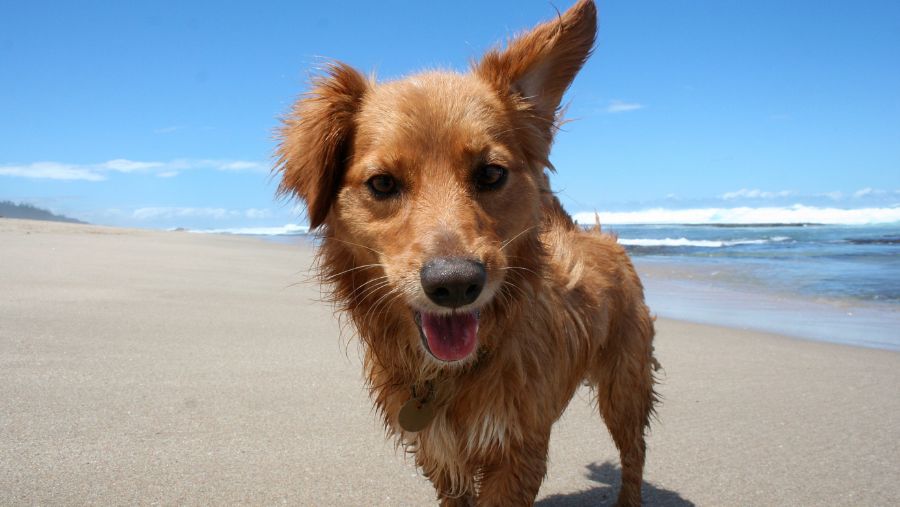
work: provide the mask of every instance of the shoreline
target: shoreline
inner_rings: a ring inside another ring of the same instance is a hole
[[[890,302],[872,301],[846,297],[840,298],[797,293],[765,286],[726,264],[707,265],[686,259],[637,255],[629,255],[644,284],[646,298],[652,312],[657,316],[685,322],[777,334],[792,339],[900,352],[900,305]],[[71,225],[110,231],[124,231],[216,237],[309,249],[315,247],[315,238],[309,234],[271,235],[261,229],[251,234],[207,230],[126,228],[62,222],[0,218],[9,222],[56,224],[64,228]],[[723,224],[728,227],[737,226],[745,228],[745,224]],[[803,227],[822,224],[788,224]]]
[[[0,296],[0,459],[0,504],[241,504],[420,505],[433,501],[433,490],[407,457],[384,438],[363,383],[357,344],[332,316],[315,283],[306,283],[313,248],[240,237],[18,221],[0,219],[0,280],[6,290]],[[900,463],[900,353],[796,339],[781,335],[662,318],[657,321],[656,350],[661,366],[659,390],[663,400],[650,433],[644,492],[649,505],[729,505],[766,504],[845,505],[900,504],[900,487],[894,479]],[[552,507],[614,503],[620,475],[615,448],[593,407],[589,390],[580,390],[553,430],[548,474],[537,505]]]

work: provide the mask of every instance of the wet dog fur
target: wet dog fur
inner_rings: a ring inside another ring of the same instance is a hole
[[[561,15],[511,40],[504,49],[489,50],[467,73],[428,72],[381,84],[344,64],[334,62],[284,120],[278,151],[281,192],[305,200],[311,227],[320,229],[319,275],[339,308],[350,318],[364,347],[364,367],[371,395],[388,433],[415,455],[415,461],[434,486],[441,505],[532,505],[545,475],[551,428],[583,382],[592,387],[599,411],[620,453],[622,469],[621,505],[640,505],[645,436],[657,397],[654,391],[653,323],[644,301],[642,286],[626,253],[613,237],[578,227],[549,190],[550,148],[559,124],[561,98],[592,50],[597,27],[594,2],[582,0]],[[475,297],[444,304],[423,288],[427,268],[435,258],[479,266],[484,278]],[[462,357],[438,357],[421,319],[460,319],[476,319],[477,340],[472,351],[462,350]],[[404,431],[397,419],[402,406],[427,385],[434,418],[419,432]]]

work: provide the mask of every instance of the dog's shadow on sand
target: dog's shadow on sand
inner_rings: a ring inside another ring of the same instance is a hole
[[[550,496],[538,501],[535,505],[539,507],[569,507],[592,506],[610,506],[615,504],[621,482],[621,469],[610,461],[601,464],[595,463],[587,465],[588,478],[599,485],[583,491],[566,494],[558,494]],[[659,488],[645,481],[642,486],[643,504],[650,506],[668,506],[679,507],[694,506],[694,503],[682,497],[676,492]]]

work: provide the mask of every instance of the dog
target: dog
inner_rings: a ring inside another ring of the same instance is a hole
[[[364,369],[371,395],[388,434],[415,456],[415,462],[434,487],[441,505],[532,505],[546,473],[550,430],[582,383],[592,387],[600,413],[620,453],[622,476],[619,505],[640,505],[646,434],[658,398],[654,390],[653,321],[645,304],[642,285],[624,249],[610,236],[580,228],[565,211],[549,188],[550,149],[561,120],[560,101],[593,49],[597,13],[592,0],[580,0],[565,13],[511,40],[504,49],[489,50],[466,74],[434,71],[380,84],[342,63],[332,63],[282,121],[276,155],[281,194],[304,200],[311,227],[321,234],[317,273],[340,312],[349,317],[364,348]]]

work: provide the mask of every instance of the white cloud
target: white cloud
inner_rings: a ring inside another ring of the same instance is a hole
[[[853,195],[854,198],[859,198],[880,196],[884,196],[890,194],[891,192],[885,190],[879,189],[874,189],[870,187],[866,187],[855,192]],[[897,192],[893,192],[896,194]]]
[[[645,108],[646,106],[642,104],[633,102],[629,102],[618,100],[611,100],[606,108],[606,112],[611,113],[617,113],[628,112],[637,110]]]
[[[242,214],[236,211],[219,208],[167,207],[146,207],[135,209],[132,213],[132,218],[139,220],[150,220],[180,218],[207,218],[220,219],[230,217],[236,217]]]
[[[100,181],[106,179],[103,175],[97,172],[81,166],[51,162],[36,162],[31,164],[21,165],[0,165],[0,175],[36,179],[73,180]]]
[[[93,166],[98,169],[103,169],[124,172],[142,171],[159,168],[165,166],[165,164],[161,162],[142,162],[125,159],[115,159]]]
[[[269,171],[269,164],[257,161],[218,159],[175,159],[168,161],[138,161],[120,158],[94,164],[71,164],[55,162],[38,162],[16,165],[0,165],[0,176],[6,176],[39,179],[67,180],[102,181],[108,178],[106,174],[110,172],[130,173],[143,172],[154,173],[158,176],[168,178],[176,176],[180,171],[191,170],[204,170],[265,172]]]
[[[848,209],[805,206],[799,204],[786,207],[768,207],[754,208],[748,207],[676,209],[655,208],[628,212],[599,212],[601,224],[751,224],[776,223],[788,224],[809,223],[838,224],[871,224],[900,222],[900,207]],[[574,213],[573,218],[582,224],[594,224],[594,212]]]
[[[262,219],[271,217],[272,215],[271,211],[267,209],[261,209],[251,208],[244,211],[245,218],[254,219]]]
[[[267,171],[270,167],[259,162],[245,161],[234,161],[232,162],[223,163],[217,168],[221,170],[236,171]]]
[[[719,197],[724,200],[730,200],[742,198],[757,199],[771,199],[783,197],[787,197],[793,195],[793,191],[784,190],[776,192],[762,191],[758,189],[739,189],[741,190],[730,192],[726,192]]]

